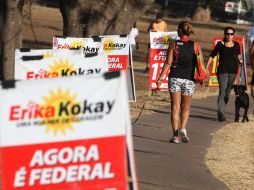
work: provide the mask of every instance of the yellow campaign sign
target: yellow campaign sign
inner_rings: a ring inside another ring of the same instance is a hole
[[[218,55],[214,57],[211,66],[210,64],[208,68],[209,72],[208,83],[208,87],[218,87],[219,85],[217,77],[217,69],[220,63],[219,62],[219,55]],[[246,67],[245,55],[244,42],[244,38],[240,36],[234,36],[234,40],[240,43],[240,49],[242,56],[244,64],[245,69]],[[246,74],[246,68],[245,70],[243,69],[239,66],[238,68],[238,72],[236,76],[235,84],[237,84],[242,80],[247,81]],[[217,37],[213,38],[213,49],[219,41],[223,40],[223,38],[221,37]],[[243,77],[243,79],[240,78]]]
[[[218,58],[220,57],[216,56],[213,58],[213,60],[212,64],[209,69],[210,71],[209,79],[208,84],[209,87],[217,87],[218,85],[218,81],[216,73],[217,72],[218,62]]]
[[[218,81],[217,76],[211,76],[210,75],[209,80],[208,86],[211,87],[217,87],[218,85]]]

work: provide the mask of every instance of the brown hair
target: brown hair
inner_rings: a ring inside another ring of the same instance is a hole
[[[178,30],[184,35],[189,36],[192,34],[194,34],[194,31],[193,31],[191,22],[187,21],[181,21],[178,26]]]

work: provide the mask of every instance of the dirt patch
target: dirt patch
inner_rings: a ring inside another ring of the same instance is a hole
[[[216,132],[213,136],[212,144],[207,153],[205,162],[207,166],[214,176],[226,184],[229,188],[234,190],[245,189],[254,189],[254,148],[253,144],[254,128],[254,121],[246,123],[233,123],[226,126]],[[249,116],[250,117],[253,121],[253,116]]]

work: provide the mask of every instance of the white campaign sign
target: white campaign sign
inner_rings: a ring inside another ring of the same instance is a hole
[[[172,31],[174,32],[150,32],[150,39],[151,49],[168,49],[168,47],[169,43],[177,39],[179,39],[178,35],[176,31]]]
[[[129,36],[127,35],[123,36],[117,35],[108,35],[106,36],[100,36],[88,38],[83,38],[65,37],[67,38],[59,37],[53,37],[53,49],[60,49],[79,48],[83,50],[84,54],[96,53],[97,52],[104,54],[107,56],[108,67],[109,71],[114,71],[125,70],[128,72],[127,76],[128,94],[129,100],[134,101],[136,100],[135,87],[134,78],[134,74],[132,60],[130,57],[130,53]]]
[[[83,48],[83,50],[87,53],[101,52],[101,51],[107,54],[108,55],[128,55],[129,53],[129,36],[127,35],[123,37],[122,37],[118,35],[111,35],[107,36],[98,36],[97,39],[93,38],[80,38],[68,37],[64,38],[58,37],[53,37],[53,49],[62,49],[79,48]]]
[[[119,135],[126,135],[126,123],[129,119],[128,112],[126,112],[128,109],[125,78],[121,75],[121,80],[117,79],[106,80],[102,77],[68,77],[43,80],[19,81],[15,83],[15,88],[11,88],[6,91],[2,89],[0,102],[1,108],[1,138],[1,146],[31,144],[73,140],[88,138],[94,138]],[[54,125],[59,127],[55,129]]]
[[[113,73],[107,73],[101,76],[87,76],[65,77],[41,80],[27,80],[7,82],[2,82],[1,87],[0,112],[3,117],[0,117],[0,135],[2,155],[2,172],[3,190],[16,189],[24,190],[29,189],[33,190],[54,189],[60,190],[73,188],[83,190],[85,186],[88,190],[113,189],[120,189],[127,190],[127,160],[126,147],[129,155],[130,171],[130,175],[133,179],[133,184],[131,189],[137,189],[131,131],[129,110],[128,105],[126,79],[125,72],[117,72]],[[16,159],[16,155],[19,155],[19,159]]]
[[[64,49],[79,48],[83,48],[85,53],[93,53],[98,52],[101,48],[101,44],[100,42],[96,42],[91,38],[80,38],[68,37],[64,38],[58,37],[53,37],[53,49]]]
[[[82,50],[53,50],[48,49],[44,50],[31,50],[28,52],[21,52],[20,50],[16,50],[15,55],[15,79],[37,79],[52,78],[64,76],[85,75],[100,75],[105,72],[108,71],[107,60],[106,56],[104,54],[100,55],[100,54],[90,57],[85,57]]]

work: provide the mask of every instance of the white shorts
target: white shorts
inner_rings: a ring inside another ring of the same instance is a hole
[[[195,83],[191,80],[186,79],[174,78],[169,78],[168,83],[168,88],[169,92],[173,93],[176,92],[181,92],[181,94],[187,96],[191,96],[194,92],[195,87]]]

